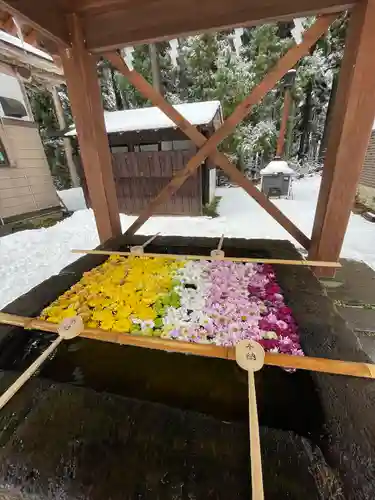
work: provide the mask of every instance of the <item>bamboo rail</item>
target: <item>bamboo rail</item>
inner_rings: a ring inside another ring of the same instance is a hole
[[[235,257],[221,257],[217,260],[222,260],[236,262],[246,262],[263,264],[292,265],[314,267],[319,267],[340,268],[341,264],[338,262],[316,261],[300,259],[302,260],[277,259],[267,258],[257,258]],[[176,259],[193,260],[212,260],[213,256],[195,255],[165,254],[155,253],[146,253],[140,256],[143,257],[159,257],[176,260]],[[77,254],[107,255],[134,256],[134,253],[128,252],[97,250],[90,250],[74,249],[70,252]]]
[[[67,320],[63,321],[57,328],[58,336],[38,357],[15,381],[0,397],[0,411],[10,400],[23,386],[35,373],[48,358],[58,347],[63,340],[69,340],[79,335],[83,327],[82,317],[78,316],[72,320],[74,321]]]
[[[234,348],[207,344],[188,343],[183,341],[167,340],[154,337],[148,337],[117,332],[110,332],[100,329],[83,328],[80,336],[85,338],[133,346],[194,355],[231,360],[236,360]],[[338,375],[343,375],[366,378],[375,379],[375,364],[336,360],[331,359],[271,353],[265,353],[265,364],[282,368],[299,369]],[[37,330],[56,333],[59,325],[34,318],[14,315],[0,312],[0,323],[21,327],[30,330]]]
[[[264,500],[264,493],[261,448],[256,390],[254,373],[262,368],[264,364],[265,352],[262,346],[254,340],[240,340],[235,347],[236,362],[240,368],[247,371],[248,375],[248,393],[249,415],[249,428],[250,446],[251,468],[251,480],[252,500]]]

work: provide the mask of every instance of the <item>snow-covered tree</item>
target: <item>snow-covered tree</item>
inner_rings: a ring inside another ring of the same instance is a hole
[[[288,49],[292,44],[292,40],[289,36],[284,38],[280,37],[279,28],[277,23],[270,23],[246,29],[243,35],[243,42],[241,53],[242,57],[249,62],[254,86],[258,84],[270,69],[275,65],[278,60]]]
[[[162,93],[168,97],[172,97],[176,94],[175,71],[169,52],[169,44],[166,42],[154,44],[156,49],[158,59],[160,75],[160,82],[162,89]],[[132,55],[132,63],[134,70],[141,74],[150,84],[153,84],[151,60],[149,46],[145,44],[134,47]],[[142,96],[128,81],[123,75],[117,73],[116,78],[121,91],[122,97],[126,107],[131,108],[143,107],[150,104],[147,99]]]
[[[294,23],[269,23],[264,25],[244,29],[240,42],[233,30],[188,37],[174,42],[173,63],[171,57],[169,44],[165,42],[155,44],[157,59],[159,69],[162,92],[170,103],[212,100],[219,100],[222,105],[224,118],[228,117],[238,105],[262,79],[294,42],[291,33]],[[288,128],[287,149],[290,155],[304,157],[307,153],[315,158],[318,148],[324,154],[327,131],[325,118],[332,106],[340,63],[342,57],[347,20],[347,14],[342,14],[332,26],[327,36],[320,39],[307,57],[296,65],[296,80],[292,92],[293,106]],[[266,160],[274,155],[280,122],[284,91],[282,81],[251,109],[249,115],[219,147],[241,167],[249,166],[255,156]],[[103,98],[103,105],[106,110],[143,107],[151,104],[120,74],[105,61],[99,61],[98,72]],[[48,137],[45,131],[49,128],[57,128],[51,109],[50,98],[39,89],[34,89],[32,99],[33,108],[41,127],[43,141],[51,164],[59,166],[61,157],[59,141]],[[144,76],[149,83],[153,84],[150,51],[148,44],[134,46],[132,54],[132,64],[135,70]],[[66,89],[61,86],[59,93],[68,125],[72,122]],[[312,18],[303,22],[306,28],[313,22]]]
[[[181,90],[181,98],[186,101],[220,100],[225,118],[230,115],[236,107],[250,91],[251,85],[251,79],[247,64],[236,52],[232,39],[225,34],[206,34],[187,38],[180,44],[179,63],[179,82],[185,86]],[[232,136],[225,140],[221,146],[224,151],[238,156],[240,143],[242,138],[237,130]]]
[[[100,59],[97,66],[102,98],[103,108],[107,111],[113,111],[117,110],[117,102],[116,98],[115,89],[112,78],[112,69],[110,63],[104,59]]]
[[[240,151],[244,162],[248,163],[251,158],[256,154],[260,154],[265,158],[271,157],[275,150],[277,134],[276,125],[274,121],[260,121],[254,125],[249,122],[241,127],[241,134],[243,139]]]
[[[54,182],[55,185],[58,189],[62,189],[71,187],[71,181],[68,167],[66,161],[62,138],[54,136],[52,131],[57,131],[59,126],[51,93],[45,88],[29,83],[26,87],[27,93],[33,113],[34,119],[38,125],[40,135]],[[67,111],[66,116],[66,122],[71,124],[71,115]],[[63,88],[59,90],[64,94],[66,90]]]
[[[217,64],[219,52],[219,46],[216,34],[205,34],[190,37],[180,41],[179,55],[178,59],[179,67],[178,65],[179,88],[184,98],[188,101],[201,101],[215,98],[215,75],[217,71]]]

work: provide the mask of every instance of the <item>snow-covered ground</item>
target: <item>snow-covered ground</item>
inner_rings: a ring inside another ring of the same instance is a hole
[[[75,211],[87,208],[85,201],[83,192],[82,188],[78,187],[79,188],[75,188],[67,189],[62,191],[58,191],[58,194],[63,202],[70,211]]]
[[[58,273],[64,266],[80,257],[69,252],[73,248],[86,249],[92,248],[99,244],[93,213],[85,208],[81,189],[76,188],[59,193],[70,210],[78,210],[69,218],[49,228],[24,231],[0,238],[0,308],[53,274]],[[205,217],[152,217],[141,229],[138,233],[151,235],[159,232],[166,235],[203,236],[219,236],[224,233],[228,237],[289,239],[297,245],[296,241],[262,209],[240,188],[219,188],[216,193],[222,198],[219,208],[220,217],[213,219]],[[295,182],[293,188],[293,199],[275,201],[278,207],[307,235],[311,233],[320,181],[320,177],[316,176],[303,179]],[[369,222],[357,215],[352,215],[344,242],[341,256],[364,261],[375,269],[375,224]],[[120,215],[123,231],[135,220],[134,216]]]

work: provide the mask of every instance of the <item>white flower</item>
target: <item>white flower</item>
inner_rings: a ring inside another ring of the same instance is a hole
[[[279,338],[275,332],[271,331],[267,331],[261,336],[265,339],[271,340]]]

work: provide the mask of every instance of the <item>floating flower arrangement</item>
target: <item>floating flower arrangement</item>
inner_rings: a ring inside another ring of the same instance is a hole
[[[81,280],[43,311],[40,318],[56,323],[67,317],[79,314],[83,319],[86,327],[126,333],[159,337],[189,342],[206,343],[228,346],[234,345],[240,339],[251,338],[261,343],[267,351],[298,355],[303,355],[299,342],[298,330],[291,311],[286,305],[271,266],[247,263],[212,260],[178,260],[133,256],[127,257],[111,256],[105,263],[84,274]]]

